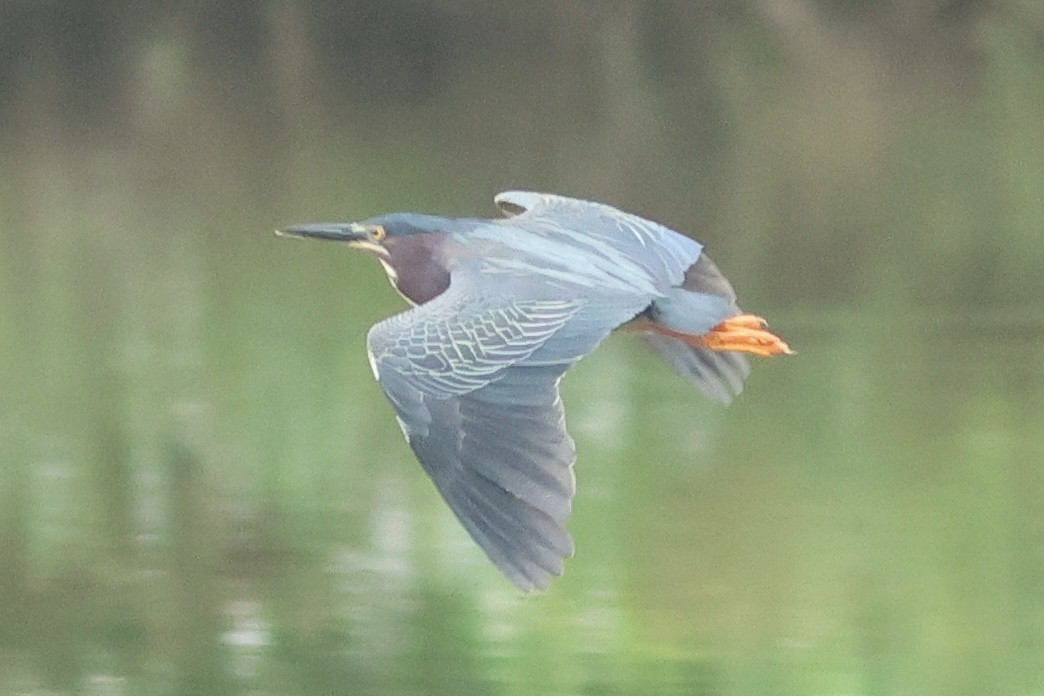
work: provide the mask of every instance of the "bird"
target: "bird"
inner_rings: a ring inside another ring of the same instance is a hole
[[[490,219],[409,213],[385,214],[360,221],[290,225],[276,231],[279,236],[337,241],[377,257],[393,286],[412,307],[375,324],[366,337],[370,365],[414,454],[459,522],[502,574],[524,592],[547,589],[576,549],[566,526],[575,492],[576,445],[568,432],[558,385],[565,372],[618,328],[637,332],[675,371],[713,400],[726,405],[740,393],[750,370],[745,354],[766,357],[793,353],[784,340],[768,330],[764,318],[740,311],[733,287],[694,239],[655,222],[602,203],[531,191],[506,191],[493,198],[503,217]]]

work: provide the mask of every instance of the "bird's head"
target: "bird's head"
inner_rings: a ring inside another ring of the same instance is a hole
[[[275,231],[279,236],[317,239],[344,242],[350,247],[364,250],[384,259],[388,259],[397,251],[410,246],[430,244],[431,240],[421,239],[434,233],[449,232],[450,219],[435,216],[407,213],[396,213],[371,218],[359,222],[337,223],[314,223],[289,226]]]
[[[411,302],[422,303],[443,292],[449,283],[449,276],[441,250],[448,234],[466,229],[473,221],[413,213],[394,213],[371,218],[359,222],[337,223],[315,223],[289,226],[276,231],[279,236],[338,241],[376,256],[380,260],[392,283]]]

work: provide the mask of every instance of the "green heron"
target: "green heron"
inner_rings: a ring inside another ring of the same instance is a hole
[[[415,455],[465,529],[506,577],[523,590],[545,589],[575,548],[563,525],[571,511],[574,483],[575,445],[567,431],[558,385],[563,374],[618,327],[633,329],[680,374],[713,399],[726,404],[739,394],[750,369],[743,353],[765,356],[791,353],[787,345],[767,329],[763,318],[740,312],[733,288],[697,242],[661,225],[603,204],[547,194],[511,191],[495,196],[504,219],[451,218],[411,213],[388,214],[358,222],[296,225],[279,230],[280,235],[340,241],[375,255],[396,289],[414,307],[374,325],[367,335],[369,362]]]

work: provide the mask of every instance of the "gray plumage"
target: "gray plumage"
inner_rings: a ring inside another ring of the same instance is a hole
[[[470,535],[508,578],[524,590],[546,587],[575,549],[565,526],[575,491],[575,445],[568,433],[558,387],[562,375],[620,325],[645,321],[685,334],[702,334],[739,311],[733,289],[695,241],[656,223],[604,205],[548,194],[506,191],[495,198],[506,220],[451,219],[398,214],[346,225],[316,225],[288,228],[283,234],[344,239],[377,251],[395,285],[416,306],[375,325],[366,337],[371,367],[394,409],[403,432],[426,472]],[[645,340],[670,366],[716,401],[727,403],[740,392],[750,367],[740,354],[712,351],[662,333],[646,333]],[[364,236],[379,228],[384,242]]]

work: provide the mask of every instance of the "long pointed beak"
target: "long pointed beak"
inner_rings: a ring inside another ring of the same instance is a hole
[[[276,230],[277,235],[286,237],[309,238],[345,242],[364,242],[368,240],[366,227],[358,223],[315,223],[309,224],[293,225]]]

